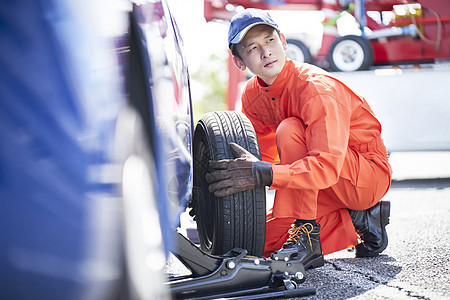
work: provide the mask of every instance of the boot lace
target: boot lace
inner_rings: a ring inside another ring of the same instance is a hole
[[[291,227],[288,231],[289,235],[287,242],[291,242],[296,243],[302,234],[306,234],[308,238],[311,249],[311,251],[313,251],[312,244],[309,233],[311,233],[312,232],[314,227],[311,223],[305,223],[304,225],[298,226],[294,224],[293,223]]]

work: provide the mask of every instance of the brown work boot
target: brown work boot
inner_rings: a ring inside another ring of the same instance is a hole
[[[385,250],[388,244],[388,238],[385,226],[389,224],[390,208],[390,201],[381,201],[374,206],[366,210],[356,211],[358,210],[349,210],[350,216],[355,228],[363,243],[356,245],[356,257],[372,257],[377,256],[384,250]]]
[[[295,261],[299,261],[304,265],[305,269],[323,266],[324,262],[320,241],[320,225],[314,222],[307,222],[297,219],[289,230],[289,237],[281,250],[277,251],[271,255],[271,258],[275,260]]]

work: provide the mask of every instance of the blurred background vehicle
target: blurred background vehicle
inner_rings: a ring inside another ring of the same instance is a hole
[[[220,1],[204,0],[204,14],[207,21],[219,19],[228,20],[238,11],[244,8],[256,8],[273,10],[321,11],[323,15],[323,30],[319,48],[315,50],[306,38],[289,39],[288,43],[292,48],[296,48],[296,54],[292,58],[304,62],[315,63],[322,67],[335,71],[354,71],[367,69],[373,65],[401,63],[418,63],[434,61],[449,58],[450,36],[447,32],[450,25],[450,7],[444,1],[434,0],[408,1],[404,0],[334,0],[330,1],[312,0],[258,1],[236,0]],[[340,22],[345,18],[347,22]],[[290,25],[295,28],[295,24]]]
[[[295,21],[291,19],[289,26],[283,26],[282,31],[289,30],[287,37],[288,47],[287,53],[292,59],[302,62],[312,63],[331,71],[340,71],[349,72],[368,69],[373,66],[397,64],[416,64],[430,62],[438,62],[450,59],[450,7],[445,1],[433,0],[410,1],[404,0],[367,0],[343,1],[333,0],[329,1],[313,0],[260,1],[232,0],[222,1],[204,0],[204,16],[206,21],[221,20],[230,20],[235,13],[245,8],[256,8],[272,10],[275,15],[277,11],[305,11],[322,14],[322,30],[313,36],[304,33],[305,28],[299,25],[296,34],[296,26]],[[229,84],[227,92],[227,102],[230,107],[234,107],[236,100],[240,94],[239,83],[245,81],[244,75],[229,64]],[[301,17],[297,17],[298,23],[301,24]]]

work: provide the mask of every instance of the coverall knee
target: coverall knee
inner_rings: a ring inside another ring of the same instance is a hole
[[[295,219],[315,219],[322,226],[320,235],[323,253],[328,254],[358,244],[358,239],[347,209],[363,210],[371,207],[377,203],[387,191],[390,185],[390,175],[376,164],[369,160],[355,149],[348,147],[343,167],[340,173],[337,183],[323,190],[284,189],[276,191],[273,209],[269,213],[267,217],[267,226],[265,250],[265,256],[281,248],[288,238],[288,230]],[[308,152],[305,135],[305,126],[300,119],[292,117],[284,120],[279,124],[276,134],[276,142],[281,164],[290,164],[307,156]],[[371,146],[364,149],[371,152]]]

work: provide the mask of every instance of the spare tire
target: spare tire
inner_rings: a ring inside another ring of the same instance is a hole
[[[195,130],[193,146],[194,159],[193,168],[193,197],[192,206],[196,221],[201,248],[208,253],[215,255],[221,255],[234,248],[246,249],[250,255],[261,256],[264,249],[266,220],[265,197],[265,189],[261,188],[245,191],[221,198],[217,198],[208,191],[208,184],[205,178],[210,160],[217,160],[234,158],[229,147],[230,142],[235,142],[246,149],[260,159],[261,157],[259,146],[253,126],[246,116],[239,112],[234,111],[208,112],[199,121]]]

